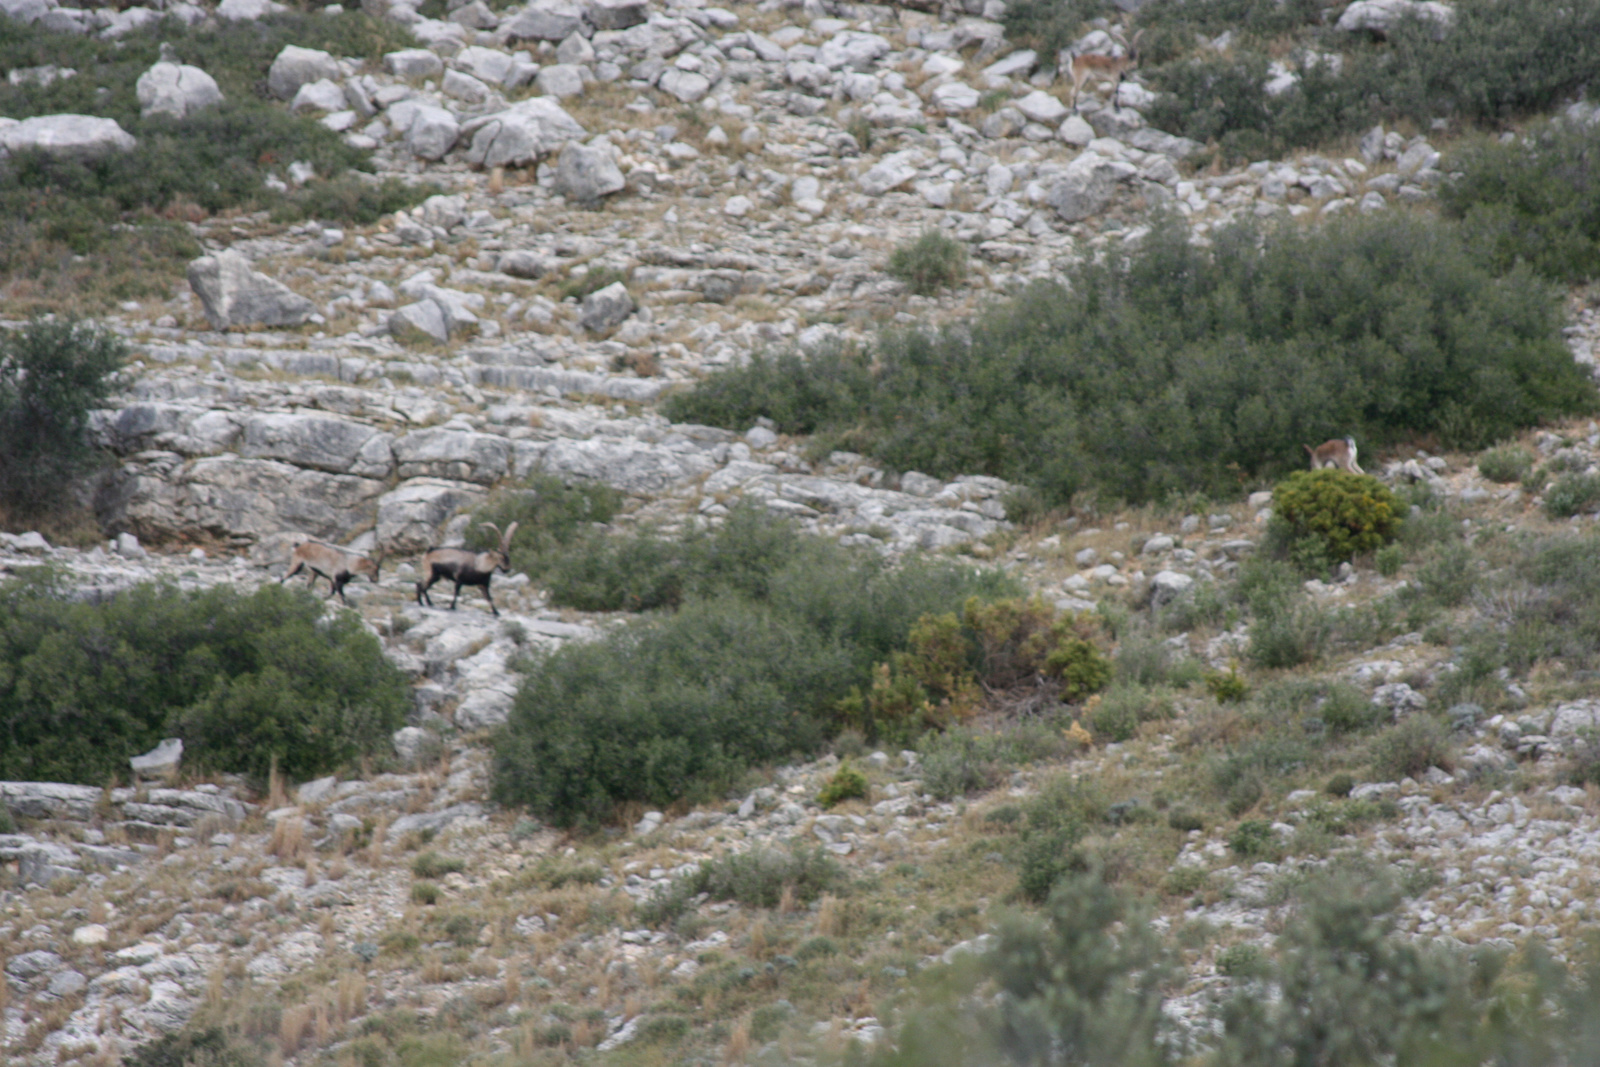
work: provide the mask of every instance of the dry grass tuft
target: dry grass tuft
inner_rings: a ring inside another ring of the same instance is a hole
[[[279,820],[275,825],[267,849],[268,854],[276,857],[286,865],[297,865],[308,858],[304,821],[298,817],[287,817]]]

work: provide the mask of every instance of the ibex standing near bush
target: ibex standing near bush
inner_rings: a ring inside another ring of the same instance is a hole
[[[344,586],[356,575],[366,575],[375,585],[378,581],[383,555],[373,558],[318,541],[308,540],[294,545],[290,558],[290,568],[280,581],[280,585],[303,570],[309,570],[308,587],[313,586],[318,576],[329,579],[332,588],[328,598],[338,595],[342,603],[349,604],[343,593]]]
[[[1327,468],[1343,469],[1353,474],[1365,474],[1364,470],[1357,464],[1357,447],[1353,438],[1347,436],[1342,439],[1332,439],[1315,448],[1308,445],[1302,445],[1311,457],[1311,470]]]
[[[1118,33],[1115,39],[1124,47],[1124,54],[1117,56],[1088,52],[1072,54],[1070,68],[1073,85],[1073,109],[1077,109],[1082,85],[1091,77],[1114,80],[1118,88],[1126,76],[1127,71],[1138,65],[1138,45],[1142,30],[1134,35],[1132,43],[1123,40]],[[1113,104],[1117,99],[1113,90]]]
[[[455,588],[450,610],[454,610],[462,586],[481,586],[495,616],[499,614],[490,594],[490,580],[496,569],[509,574],[509,548],[519,523],[513,521],[500,536],[498,548],[480,553],[462,548],[432,548],[422,558],[422,577],[417,584],[417,603],[433,606],[428,591],[440,579],[453,580]],[[481,523],[486,527],[500,535],[498,527],[492,523]]]

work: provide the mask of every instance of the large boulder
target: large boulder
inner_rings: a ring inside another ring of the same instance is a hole
[[[238,453],[245,457],[282,460],[299,467],[378,478],[386,477],[394,466],[391,448],[392,436],[370,426],[326,415],[263,413],[246,419],[243,429],[243,441]]]
[[[877,196],[905,185],[917,176],[916,154],[913,150],[888,154],[881,158],[879,162],[858,177],[857,184],[868,195]]]
[[[439,528],[460,509],[477,506],[484,500],[485,492],[479,485],[429,478],[416,478],[403,483],[377,501],[377,541],[395,552],[420,551],[433,546]]]
[[[222,103],[224,98],[215,80],[204,71],[193,66],[163,61],[155,64],[139,78],[136,84],[136,93],[141,109],[141,117],[149,117],[154,114],[165,114],[177,119],[182,119],[204,108]]]
[[[717,466],[704,452],[677,452],[655,447],[634,439],[620,439],[598,436],[584,440],[560,439],[550,442],[540,458],[540,468],[549,473],[604,482],[625,492],[645,494],[659,493],[701,475],[711,473]]]
[[[1347,32],[1364,32],[1385,36],[1404,19],[1413,18],[1432,24],[1431,35],[1435,40],[1442,40],[1454,20],[1454,10],[1450,5],[1432,0],[1358,0],[1346,8],[1336,24],[1336,29]]]
[[[23,24],[29,24],[45,17],[57,5],[51,0],[0,0],[0,15]]]
[[[460,125],[450,112],[440,107],[426,105],[418,107],[406,133],[406,145],[413,155],[426,160],[439,160],[456,144],[460,134]]]
[[[587,146],[575,141],[569,141],[562,150],[556,167],[555,186],[558,192],[581,203],[590,204],[625,188],[625,179],[607,145]]]
[[[199,258],[189,264],[187,274],[189,284],[201,301],[205,313],[213,328],[223,330],[236,326],[260,325],[269,326],[299,325],[307,322],[315,310],[310,300],[297,294],[281,283],[253,269],[248,259],[233,250],[225,250],[214,255]]]
[[[288,10],[287,6],[271,0],[222,0],[216,11],[217,17],[229,21],[256,21],[269,15],[281,13]]]
[[[585,89],[582,68],[572,64],[558,63],[542,67],[534,79],[540,91],[546,97],[564,98],[581,95]]]
[[[693,104],[704,98],[710,90],[711,82],[703,74],[671,67],[662,73],[657,85],[660,90],[669,94],[685,104]]]
[[[604,333],[618,326],[632,314],[636,305],[622,282],[616,282],[583,298],[579,321],[584,330],[593,333]]]
[[[509,41],[526,39],[559,42],[566,39],[569,35],[585,28],[584,10],[572,0],[534,0],[525,9],[500,23],[499,32]]]
[[[16,123],[0,119],[0,159],[13,152],[38,151],[54,156],[82,159],[98,158],[112,152],[130,150],[136,146],[135,138],[122,129],[115,120],[75,114],[57,114],[30,118]]]
[[[508,474],[512,447],[508,440],[500,436],[436,428],[406,434],[395,441],[394,452],[399,464],[400,478],[431,477],[486,484],[491,484]]]
[[[1104,210],[1112,202],[1118,183],[1132,179],[1139,172],[1131,164],[1107,158],[1092,152],[1085,152],[1073,160],[1065,169],[1062,175],[1046,192],[1046,203],[1068,222],[1080,221]]]
[[[338,80],[342,75],[337,61],[328,52],[288,45],[275,58],[268,72],[268,88],[272,95],[281,100],[291,100],[302,86],[323,79]]]
[[[437,54],[427,49],[406,49],[385,54],[384,61],[386,69],[397,78],[415,80],[437,76],[443,71],[443,62]]]
[[[585,11],[588,20],[598,31],[621,31],[646,22],[649,12],[647,0],[588,0]]]
[[[546,97],[536,97],[519,102],[503,111],[471,121],[463,129],[463,136],[472,136],[471,145],[465,154],[468,164],[482,167],[531,165],[566,142],[587,138],[587,131],[554,100]]]
[[[878,59],[893,50],[891,43],[881,35],[859,31],[846,31],[833,36],[816,51],[815,62],[831,70],[848,69],[863,71],[870,69]]]

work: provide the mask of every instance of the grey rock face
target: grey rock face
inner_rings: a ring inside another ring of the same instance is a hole
[[[384,55],[385,66],[395,77],[412,80],[438,76],[443,71],[443,63],[437,54],[427,49],[405,49]]]
[[[559,42],[583,27],[584,11],[578,5],[567,0],[534,0],[528,7],[503,23],[500,28],[509,40],[528,39]]]
[[[1414,17],[1433,24],[1432,36],[1437,40],[1442,40],[1454,20],[1454,10],[1449,5],[1431,0],[1358,0],[1346,8],[1336,24],[1336,29],[1347,32],[1369,32],[1384,36],[1403,18]]]
[[[622,282],[616,282],[584,298],[579,320],[582,327],[592,333],[602,333],[618,326],[635,310],[635,303]]]
[[[163,775],[174,771],[180,762],[184,748],[182,740],[176,737],[162,740],[152,751],[129,759],[130,768],[137,774],[151,776]]]
[[[327,52],[290,45],[284,48],[275,59],[268,71],[268,87],[273,96],[282,100],[291,100],[302,86],[322,79],[337,80],[341,75],[337,61]]]
[[[154,114],[165,114],[180,119],[204,108],[222,103],[224,98],[215,80],[204,71],[196,67],[169,62],[158,62],[142,75],[136,83],[136,92],[141,108],[141,117],[148,117]]]
[[[402,478],[431,477],[490,484],[504,476],[510,467],[511,443],[499,436],[442,429],[427,429],[404,435],[395,442],[394,451]]]
[[[433,300],[423,300],[398,308],[390,319],[389,326],[391,333],[402,342],[419,335],[427,337],[441,343],[449,339],[449,322],[443,309]]]
[[[598,30],[621,31],[646,22],[649,14],[648,5],[644,0],[588,0],[585,11],[588,21]]]
[[[535,80],[540,92],[547,97],[554,97],[559,99],[581,95],[584,90],[584,82],[582,72],[578,67],[567,64],[555,64],[541,68]]]
[[[202,257],[190,263],[187,273],[190,286],[202,302],[206,316],[215,329],[223,330],[233,326],[256,325],[276,326],[297,325],[306,322],[314,311],[311,301],[295,293],[283,284],[256,271],[244,256],[230,249],[213,255]]]
[[[1045,202],[1065,220],[1071,222],[1079,221],[1104,210],[1114,197],[1117,184],[1137,175],[1137,169],[1126,163],[1108,159],[1091,152],[1086,152],[1069,163],[1062,176],[1048,191]]]
[[[406,482],[380,498],[377,508],[377,533],[379,542],[394,551],[418,551],[433,546],[438,528],[459,509],[480,503],[484,497],[483,489],[475,485],[429,478],[418,478]]]
[[[485,167],[529,165],[570,140],[586,138],[587,134],[583,127],[552,98],[538,97],[522,101],[503,111],[468,124],[463,132],[473,137],[465,158],[470,165]]]
[[[589,147],[574,141],[566,144],[560,155],[556,171],[556,188],[564,195],[581,203],[591,203],[624,189],[626,182],[611,153],[606,147]]]
[[[285,414],[262,414],[249,418],[244,424],[244,438],[239,453],[247,458],[280,460],[303,468],[371,477],[385,477],[394,466],[390,454],[390,435],[363,424],[323,415]]]
[[[452,114],[443,108],[425,105],[417,108],[415,115],[406,132],[406,145],[413,154],[422,159],[431,160],[441,159],[455,144],[460,134],[460,125]]]
[[[686,104],[693,104],[704,98],[711,88],[711,82],[703,75],[673,67],[665,70],[657,84],[660,89]]]
[[[8,125],[0,119],[0,159],[11,152],[38,151],[51,155],[79,159],[92,159],[117,151],[128,151],[136,146],[136,138],[124,131],[115,120],[75,114],[60,114],[34,117]]]

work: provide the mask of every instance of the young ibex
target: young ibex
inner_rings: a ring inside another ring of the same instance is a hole
[[[317,577],[327,578],[332,586],[329,599],[337,594],[343,603],[349,604],[343,593],[344,586],[356,575],[366,575],[375,585],[378,581],[383,555],[373,558],[314,540],[307,540],[294,545],[290,558],[290,568],[280,581],[280,585],[303,570],[309,570],[308,587],[314,586]]]
[[[513,521],[503,533],[492,523],[479,524],[501,535],[498,548],[478,553],[462,548],[432,548],[422,558],[422,577],[417,584],[417,603],[433,606],[428,591],[440,579],[453,580],[455,588],[450,610],[454,610],[462,586],[481,586],[495,616],[499,614],[490,592],[490,580],[496,569],[509,574],[509,547],[519,524]]]
[[[1091,77],[1114,80],[1116,89],[1120,87],[1128,71],[1138,65],[1138,45],[1142,30],[1134,36],[1132,43],[1125,42],[1118,36],[1118,43],[1122,45],[1124,50],[1122,55],[1111,55],[1089,52],[1072,54],[1070,68],[1073,85],[1072,107],[1077,110],[1082,85]],[[1113,89],[1113,103],[1117,98]]]
[[[1355,474],[1365,474],[1364,470],[1357,464],[1357,447],[1353,438],[1348,436],[1342,439],[1332,439],[1315,448],[1308,445],[1302,445],[1310,456],[1312,470],[1327,468],[1342,469]]]

